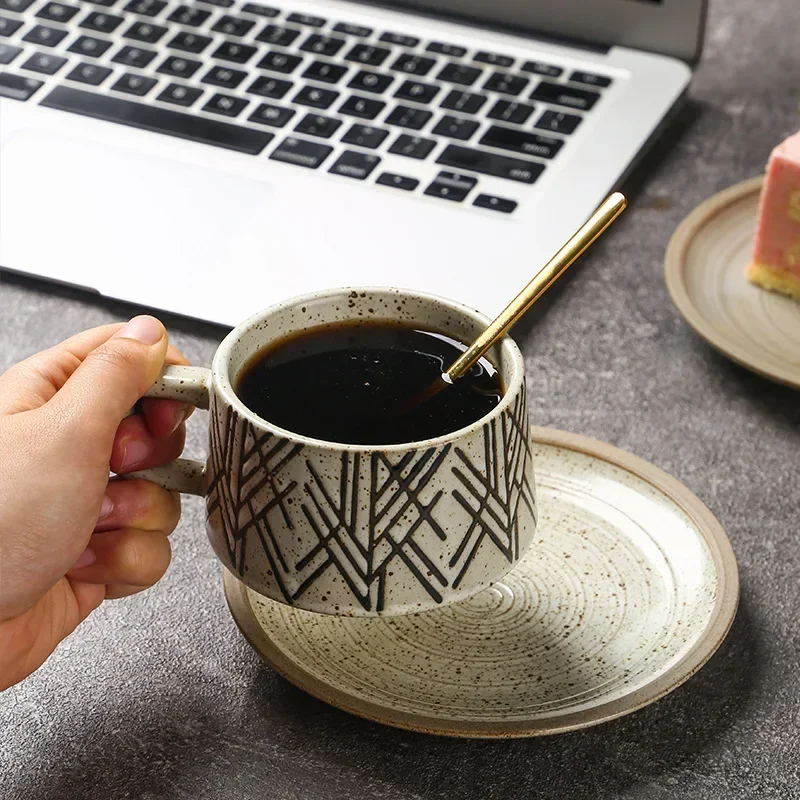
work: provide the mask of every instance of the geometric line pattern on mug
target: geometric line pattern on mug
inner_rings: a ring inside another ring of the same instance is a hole
[[[281,577],[289,571],[269,519],[270,512],[277,508],[289,530],[294,526],[285,501],[298,485],[293,480],[281,487],[279,481],[282,470],[303,451],[302,445],[270,433],[256,430],[230,406],[226,406],[223,414],[217,414],[216,398],[212,398],[210,413],[210,468],[211,480],[207,493],[207,517],[219,510],[231,563],[240,575],[244,575],[246,552],[249,538],[254,532],[260,542],[281,591],[287,602],[291,602],[291,596]]]
[[[455,452],[461,464],[451,469],[463,486],[464,492],[454,488],[452,495],[472,520],[448,565],[458,570],[453,582],[454,589],[459,586],[483,541],[488,540],[512,563],[519,558],[520,503],[524,503],[536,523],[535,496],[527,476],[528,461],[532,458],[530,443],[527,402],[524,391],[517,396],[513,409],[491,420],[483,429],[483,465],[479,469],[461,447],[456,447]]]
[[[298,562],[297,567],[301,571],[314,563],[315,567],[292,597],[297,598],[321,575],[332,567],[336,569],[365,610],[384,610],[387,576],[395,562],[401,562],[435,602],[443,601],[439,588],[448,586],[447,578],[418,542],[416,537],[426,529],[442,540],[446,539],[445,531],[432,514],[443,493],[440,489],[426,504],[420,494],[428,485],[449,453],[451,445],[406,453],[394,463],[382,452],[372,452],[369,456],[346,452],[341,454],[341,466],[336,487],[327,486],[311,461],[306,461],[311,480],[303,486],[310,501],[302,505],[302,510],[318,541]],[[367,475],[369,486],[366,502],[358,497],[362,463],[368,458]]]

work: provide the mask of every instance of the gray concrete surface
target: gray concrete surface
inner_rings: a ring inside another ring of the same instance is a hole
[[[662,280],[662,254],[673,228],[696,204],[719,189],[760,172],[773,144],[800,126],[800,61],[798,0],[714,0],[705,55],[685,115],[630,181],[633,208],[518,335],[529,369],[532,418],[536,423],[584,433],[624,447],[666,469],[693,489],[724,522],[739,558],[742,585],[741,608],[729,638],[707,667],[674,694],[633,716],[590,730],[549,739],[506,742],[454,741],[396,731],[353,718],[304,695],[264,666],[241,638],[223,603],[219,570],[203,536],[201,504],[188,499],[180,530],[173,535],[174,563],[159,587],[132,599],[108,603],[68,640],[37,674],[0,697],[0,795],[7,800],[70,800],[114,798],[216,798],[482,800],[556,799],[792,800],[800,794],[800,393],[771,384],[726,361],[691,333],[671,305]],[[82,294],[4,275],[1,302],[0,369],[85,327],[127,317],[132,309]],[[168,318],[174,340],[194,362],[207,364],[224,330]],[[198,455],[204,448],[203,418],[191,420],[189,451]]]

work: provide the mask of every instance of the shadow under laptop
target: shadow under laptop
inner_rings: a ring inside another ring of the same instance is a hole
[[[54,297],[79,303],[83,306],[98,309],[121,321],[126,320],[138,314],[151,314],[158,317],[168,329],[201,338],[221,341],[232,328],[197,319],[124,301],[106,297],[89,288],[63,283],[49,281],[25,274],[0,268],[0,285],[20,288],[35,295]]]

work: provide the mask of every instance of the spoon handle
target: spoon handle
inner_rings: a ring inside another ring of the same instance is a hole
[[[620,192],[614,192],[603,202],[592,216],[577,231],[454,363],[450,366],[444,375],[452,381],[462,376],[523,316],[530,307],[561,275],[612,223],[626,207],[628,201]]]

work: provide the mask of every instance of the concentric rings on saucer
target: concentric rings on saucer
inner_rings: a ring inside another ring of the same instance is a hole
[[[690,326],[712,346],[741,365],[767,378],[800,389],[800,302],[750,284],[745,277],[745,270],[750,261],[763,177],[758,177],[730,187],[705,201],[683,220],[671,238],[665,257],[665,275],[667,287],[676,307]]]
[[[579,728],[627,713],[653,701],[682,682],[704,663],[723,639],[735,614],[738,592],[737,566],[726,535],[711,513],[686,488],[656,468],[627,453],[578,435],[535,429],[535,465],[541,500],[540,528],[532,548],[515,569],[500,582],[468,600],[430,612],[390,618],[346,618],[323,616],[287,607],[246,590],[226,574],[226,594],[237,623],[261,656],[292,682],[320,698],[346,710],[388,724],[449,735],[472,736],[525,736]]]

